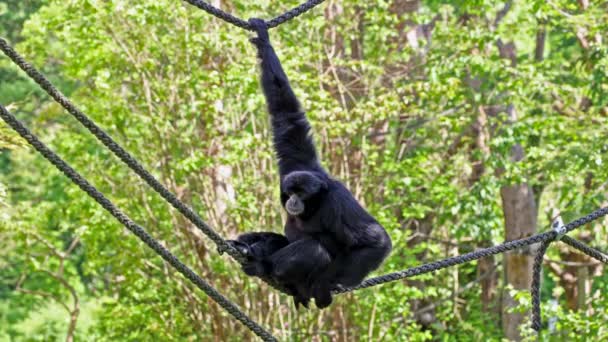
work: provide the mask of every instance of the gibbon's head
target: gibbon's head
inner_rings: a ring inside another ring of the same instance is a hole
[[[288,214],[295,216],[302,214],[306,208],[305,201],[324,190],[327,190],[327,183],[313,172],[305,171],[295,171],[286,175],[282,183],[282,191],[289,197],[285,204],[285,208]]]

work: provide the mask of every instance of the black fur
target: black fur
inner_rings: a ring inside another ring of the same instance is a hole
[[[278,159],[280,177],[281,199],[283,207],[293,194],[300,209],[299,201],[303,202],[304,210],[300,215],[289,215],[285,227],[285,237],[272,233],[248,233],[240,236],[233,243],[247,254],[251,261],[244,266],[245,273],[254,276],[269,276],[292,289],[296,306],[300,303],[306,306],[312,297],[320,309],[326,307],[332,303],[331,290],[339,286],[348,287],[358,285],[365,276],[378,267],[390,252],[392,247],[391,239],[383,228],[357,201],[344,185],[331,177],[320,165],[310,132],[311,128],[292,89],[269,39],[265,21],[253,18],[250,22],[259,35],[251,40],[257,48],[261,64],[261,81],[270,114],[273,131],[274,145]]]

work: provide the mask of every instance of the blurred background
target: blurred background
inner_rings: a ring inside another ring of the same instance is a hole
[[[275,47],[313,126],[322,161],[384,225],[393,239],[394,251],[375,276],[545,231],[556,216],[568,222],[607,204],[608,149],[608,2],[587,0],[456,1],[383,0],[379,1],[331,0],[271,31]],[[0,0],[0,34],[144,165],[223,236],[230,238],[243,231],[283,231],[277,172],[263,96],[258,84],[255,49],[247,40],[252,35],[179,0]],[[256,337],[160,259],[1,122],[0,127],[0,341],[252,341]],[[528,248],[419,277],[342,295],[326,310],[295,311],[290,298],[245,275],[231,258],[219,256],[210,240],[160,198],[3,55],[0,59],[0,101],[116,204],[258,322],[284,341],[489,341],[534,339],[529,320],[531,268],[536,248]],[[545,257],[542,284],[543,325],[542,340],[608,340],[608,274],[599,263],[560,244],[553,244]],[[252,17],[271,18],[298,4],[300,0],[211,0],[214,5],[245,19]],[[578,229],[570,235],[608,251],[606,218]]]

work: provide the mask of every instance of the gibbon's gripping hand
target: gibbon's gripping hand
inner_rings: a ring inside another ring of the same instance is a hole
[[[269,40],[268,27],[266,23],[263,19],[253,18],[249,19],[249,23],[257,34],[258,36],[250,39],[251,42],[259,48],[265,45],[269,45],[270,44]]]

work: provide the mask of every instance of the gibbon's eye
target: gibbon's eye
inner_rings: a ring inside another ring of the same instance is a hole
[[[301,197],[304,192],[302,188],[299,186],[291,186],[288,190],[287,188],[287,193],[290,195],[296,195],[299,197]]]

